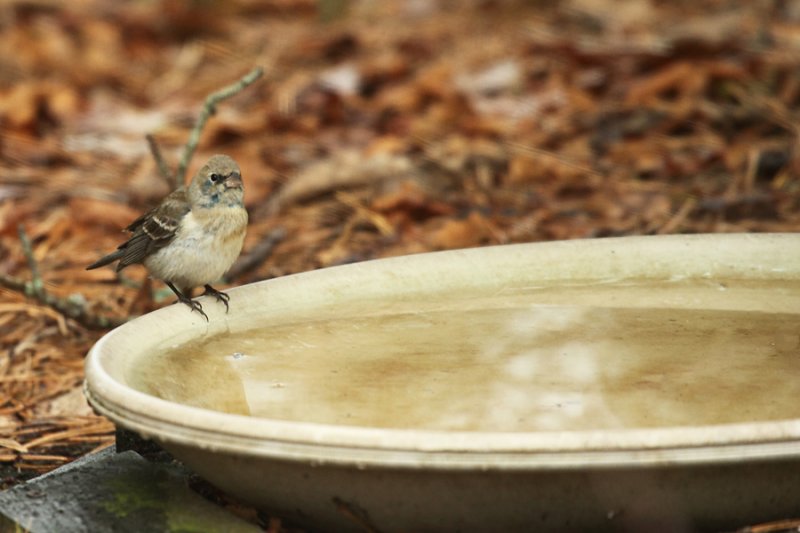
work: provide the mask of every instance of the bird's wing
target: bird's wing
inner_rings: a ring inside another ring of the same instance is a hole
[[[190,205],[186,196],[185,189],[181,188],[175,191],[165,198],[160,205],[147,212],[130,224],[126,229],[134,234],[118,248],[124,252],[117,266],[118,271],[131,264],[140,263],[148,256],[171,242],[174,238],[183,218],[190,210]]]

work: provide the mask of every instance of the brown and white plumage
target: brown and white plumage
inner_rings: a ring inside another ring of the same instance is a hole
[[[239,168],[233,159],[224,155],[215,155],[194,176],[188,188],[180,187],[170,194],[157,206],[139,217],[125,229],[133,234],[112,253],[89,265],[87,269],[97,268],[118,261],[116,271],[133,264],[144,264],[152,277],[163,280],[176,294],[179,300],[205,316],[201,304],[190,299],[193,287],[205,286],[205,294],[213,295],[227,307],[228,296],[209,285],[223,276],[238,256],[243,244],[248,218],[243,202],[243,185]]]

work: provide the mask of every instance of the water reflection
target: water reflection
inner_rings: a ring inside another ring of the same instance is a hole
[[[798,311],[786,311],[800,294],[800,287],[781,287],[779,293],[755,292],[752,287],[731,283],[723,294],[718,283],[703,283],[684,293],[664,291],[665,308],[642,307],[643,287],[604,287],[606,299],[598,298],[596,288],[591,299],[567,306],[547,291],[523,291],[514,298],[457,299],[420,306],[420,311],[370,316],[366,305],[359,316],[330,320],[270,325],[249,332],[203,339],[153,355],[150,363],[139,368],[131,383],[140,390],[171,400],[220,411],[270,418],[362,426],[456,430],[539,431],[710,424],[799,417],[800,409],[794,400],[800,393],[800,381],[786,378],[800,372],[800,339],[797,327]],[[730,297],[750,303],[737,310]],[[708,301],[723,302],[706,309]]]

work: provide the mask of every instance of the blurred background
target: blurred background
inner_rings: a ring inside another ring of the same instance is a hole
[[[188,175],[214,153],[231,154],[242,167],[251,222],[242,258],[225,281],[236,285],[333,265],[425,251],[547,240],[697,232],[793,232],[800,229],[800,200],[797,105],[800,100],[800,3],[786,0],[561,0],[248,0],[218,1],[0,0],[0,489],[113,443],[112,424],[92,414],[81,394],[83,356],[110,325],[172,302],[173,296],[137,266],[116,275],[111,268],[86,271],[85,266],[121,242],[123,228],[170,191],[171,184],[160,176],[145,135],[151,134],[173,170],[207,96],[261,66],[263,78],[220,104],[203,131]]]

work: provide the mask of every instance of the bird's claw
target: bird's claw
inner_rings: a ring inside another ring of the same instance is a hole
[[[203,311],[201,303],[187,297],[182,297],[178,301],[190,307],[190,311],[196,311],[200,314],[205,318],[208,323],[209,320],[207,314]]]
[[[209,320],[207,314],[203,311],[202,306],[199,302],[195,301],[189,297],[191,294],[191,289],[189,289],[188,296],[179,290],[172,282],[165,280],[166,285],[170,288],[177,297],[179,302],[184,304],[188,306],[191,311],[196,311],[200,314],[205,318],[208,323]]]
[[[230,297],[226,293],[217,290],[208,284],[204,286],[205,291],[202,293],[202,297],[207,295],[215,297],[216,299],[224,304],[226,309],[226,314],[228,313],[229,307],[229,301]]]

